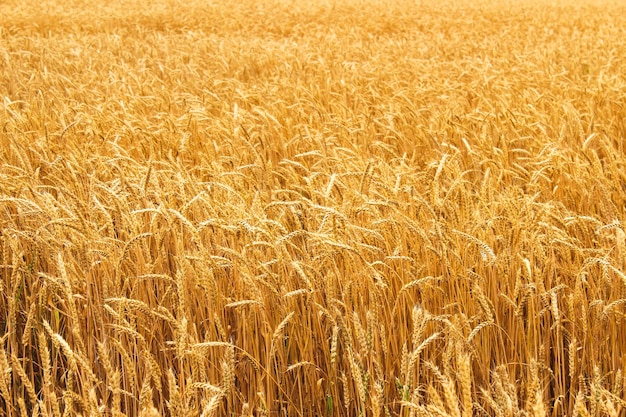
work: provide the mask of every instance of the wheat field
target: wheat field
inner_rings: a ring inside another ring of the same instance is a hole
[[[173,416],[435,416],[468,417],[620,416],[626,414],[626,224],[626,5],[618,1],[372,0],[272,1],[173,0],[96,2],[91,0],[6,0],[0,8],[0,416]]]

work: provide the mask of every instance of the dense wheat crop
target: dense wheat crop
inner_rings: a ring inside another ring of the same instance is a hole
[[[337,0],[304,3],[287,1],[178,1],[6,0],[0,8],[0,416],[455,416],[618,416],[626,412],[626,223],[626,8],[618,2]]]

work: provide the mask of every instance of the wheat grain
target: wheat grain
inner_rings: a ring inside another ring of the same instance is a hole
[[[462,414],[463,417],[471,417],[473,414],[472,387],[471,383],[472,379],[471,374],[471,365],[470,361],[471,359],[469,354],[459,352],[457,355],[457,365],[459,372],[459,379],[461,392]]]
[[[389,2],[344,0],[330,3],[188,1],[174,6],[163,0],[150,5],[112,0],[103,9],[88,2],[26,1],[18,7],[0,7],[0,120],[0,415],[109,415],[133,417],[155,415],[463,415],[619,415],[625,408],[623,348],[625,282],[623,97],[618,52],[624,49],[624,15],[618,3],[601,0],[532,0],[509,6],[490,0],[459,6],[456,1]]]

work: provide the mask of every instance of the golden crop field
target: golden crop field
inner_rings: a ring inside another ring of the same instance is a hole
[[[4,0],[0,12],[0,417],[60,416],[280,416],[465,417],[622,416],[626,411],[626,152],[626,4],[620,1],[552,0],[336,0],[316,1],[128,0]]]

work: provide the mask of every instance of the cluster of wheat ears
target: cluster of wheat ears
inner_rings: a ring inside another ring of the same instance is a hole
[[[309,3],[286,0],[232,2],[203,0],[110,1],[8,0],[0,7],[0,416],[403,416],[617,416],[626,413],[626,224],[626,8],[619,2],[525,0],[521,2],[490,1],[327,0]]]

